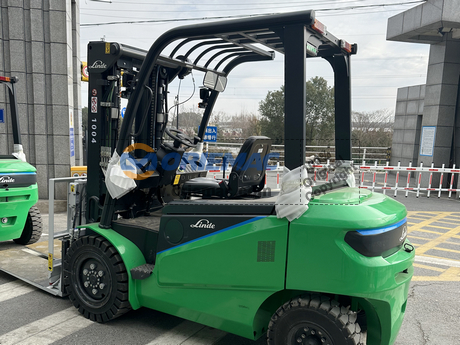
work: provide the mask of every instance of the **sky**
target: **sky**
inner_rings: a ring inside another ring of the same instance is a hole
[[[428,61],[429,45],[386,41],[386,35],[388,18],[420,4],[424,1],[410,0],[266,0],[204,0],[198,1],[176,0],[80,0],[80,40],[82,61],[87,61],[87,42],[103,40],[110,42],[117,42],[147,50],[160,35],[170,29],[178,26],[204,22],[227,20],[221,17],[237,17],[251,15],[281,13],[315,9],[317,19],[327,26],[328,31],[339,38],[358,45],[358,54],[351,57],[352,95],[352,111],[370,112],[382,109],[395,110],[397,88],[425,83]],[[283,54],[276,53],[275,61],[242,64],[230,73],[226,90],[219,97],[214,110],[230,115],[245,114],[258,114],[259,102],[263,100],[269,91],[279,90],[283,82]],[[169,87],[170,94],[169,105],[174,104],[174,99],[179,92],[179,103],[195,95],[182,106],[187,110],[195,109],[199,101],[198,89],[202,84],[203,75],[194,73],[195,88],[191,76],[186,78],[179,84],[177,79]],[[307,80],[316,76],[324,77],[333,87],[333,73],[329,64],[322,58],[307,59]],[[83,83],[82,90],[83,107],[87,98],[87,83]],[[148,23],[131,23],[142,20],[152,21]],[[205,20],[212,17],[221,19]]]

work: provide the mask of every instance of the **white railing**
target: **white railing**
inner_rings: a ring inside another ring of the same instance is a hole
[[[453,192],[457,193],[457,197],[460,198],[460,169],[455,166],[447,169],[443,163],[442,168],[436,168],[433,163],[430,167],[424,167],[422,163],[419,167],[413,166],[411,162],[408,167],[403,167],[399,162],[397,166],[390,166],[388,161],[386,165],[367,165],[365,163],[361,165],[354,165],[355,173],[359,188],[366,189],[373,191],[380,191],[384,194],[392,190],[395,197],[401,192],[407,197],[410,192],[415,192],[418,198],[421,192],[426,192],[428,198],[432,193],[440,197],[445,191],[450,199]],[[314,185],[329,181],[331,173],[334,171],[334,165],[328,160],[326,164],[313,164],[308,166],[311,174]],[[282,167],[278,165],[271,169],[267,169],[265,186],[273,190],[279,189],[282,176]],[[208,171],[207,177],[222,179],[223,177],[228,178],[231,170],[222,171],[219,166],[216,169]],[[434,186],[433,180],[435,174],[439,174],[439,182]],[[407,177],[404,176],[405,181],[400,181],[400,177],[401,173],[407,173]],[[365,175],[372,175],[369,181],[365,179]],[[443,187],[443,183],[447,180],[448,187]],[[423,180],[427,180],[426,186],[422,185],[425,181]],[[457,188],[453,187],[457,181]]]
[[[422,162],[419,167],[413,166],[411,162],[408,167],[401,166],[399,162],[397,166],[391,166],[387,163],[385,166],[371,165],[363,165],[354,167],[359,169],[360,174],[360,188],[375,190],[382,190],[384,194],[389,190],[393,190],[396,197],[399,190],[404,192],[407,198],[409,191],[415,192],[418,198],[421,191],[426,191],[429,198],[433,191],[439,198],[442,192],[448,192],[448,197],[451,198],[452,192],[456,192],[460,199],[460,189],[454,188],[455,178],[457,174],[457,188],[460,181],[460,169],[455,167],[455,165],[451,168],[446,168],[444,163],[441,168],[435,168],[433,162],[430,167],[424,167]],[[364,185],[366,173],[372,173],[372,186],[367,186]],[[389,186],[389,172],[395,172],[394,186]],[[437,187],[433,187],[433,174],[440,174],[439,179],[439,183]],[[400,183],[400,172],[407,173],[406,183]],[[383,184],[377,185],[376,181],[378,173],[383,174]],[[444,177],[446,174],[450,174],[450,178],[448,182],[449,187],[443,187]],[[422,175],[428,178],[428,183],[426,187],[422,187]],[[411,186],[411,177],[417,178],[414,185]]]
[[[352,158],[355,164],[366,161],[375,161],[380,164],[386,162],[389,158],[388,147],[366,147],[352,146]],[[306,145],[306,156],[317,156],[321,162],[335,157],[335,146],[312,146]],[[229,151],[236,156],[238,154],[240,147],[244,144],[233,142],[234,143],[219,142],[217,143],[208,143],[208,153],[210,149],[214,152]],[[284,145],[271,145],[271,152],[279,155],[277,161],[280,165],[284,165]]]

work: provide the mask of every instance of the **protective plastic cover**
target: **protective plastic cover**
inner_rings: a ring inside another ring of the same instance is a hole
[[[20,144],[14,144],[14,152],[11,154],[18,159],[23,160],[21,161],[26,162],[26,157],[23,151],[23,146]]]
[[[115,152],[109,162],[106,174],[106,186],[108,191],[113,199],[118,199],[120,198],[132,190],[136,188],[136,184],[134,180],[127,176],[123,171],[120,164],[120,157],[115,150]]]
[[[281,183],[281,188],[280,193],[275,203],[275,208],[278,219],[286,217],[289,221],[299,218],[302,214],[308,210],[308,206],[311,196],[312,189],[310,185],[305,183],[308,177],[307,166],[303,165],[291,171],[288,168],[284,167],[283,177]]]

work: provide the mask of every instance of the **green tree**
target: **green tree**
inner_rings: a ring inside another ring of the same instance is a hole
[[[334,91],[333,87],[329,87],[326,80],[321,77],[313,77],[306,84],[306,131],[307,143],[311,145],[328,145],[333,144],[333,141],[335,132],[334,127],[335,121],[334,117],[335,113],[334,104]]]
[[[262,117],[260,121],[260,126],[261,134],[265,135],[271,138],[274,144],[282,144],[284,141],[284,86],[281,86],[281,89],[277,91],[269,91],[265,99],[259,103],[259,111]]]
[[[306,82],[306,115],[305,113],[307,143],[311,145],[328,145],[333,142],[334,134],[334,91],[333,87],[329,87],[326,80],[321,77],[315,77]],[[269,91],[265,99],[259,103],[259,111],[262,117],[260,123],[261,133],[272,138],[275,144],[279,144],[283,142],[284,138],[284,102],[285,98],[284,91],[284,85],[278,91]]]

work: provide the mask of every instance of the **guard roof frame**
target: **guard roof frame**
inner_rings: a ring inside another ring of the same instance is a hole
[[[312,52],[307,52],[307,42],[317,46],[317,55],[324,58],[333,66],[335,86],[335,103],[336,159],[351,160],[351,94],[349,57],[357,52],[357,44],[352,45],[351,53],[343,48],[343,41],[326,31],[320,32],[312,27],[317,23],[314,10],[239,19],[177,27],[166,32],[154,42],[145,57],[137,77],[137,85],[128,104],[116,149],[120,156],[128,142],[128,134],[141,101],[141,91],[147,83],[155,65],[163,65],[169,62],[177,65],[204,71],[212,70],[221,75],[228,75],[231,70],[239,64],[250,61],[272,60],[275,56],[273,50],[283,53],[285,57],[285,165],[291,169],[305,163],[305,151],[306,135],[305,131],[306,81],[306,58],[312,56]],[[207,52],[218,50],[204,66],[198,65],[204,53],[191,64],[183,57],[188,57],[196,48],[208,45]],[[201,129],[198,137],[202,137],[219,92],[213,91],[203,118]],[[169,45],[180,40],[168,57],[160,55]],[[210,63],[219,56],[223,56],[215,66],[222,67],[222,71],[209,68]],[[183,54],[178,53],[188,44],[196,41],[195,45]],[[252,44],[258,44],[271,50],[262,49]],[[234,49],[234,52],[222,51],[226,49]],[[224,53],[230,53],[231,58]]]

